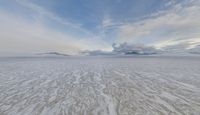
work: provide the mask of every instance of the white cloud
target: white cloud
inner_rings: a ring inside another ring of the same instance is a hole
[[[25,20],[19,16],[17,16],[13,14],[9,14],[5,12],[0,11],[0,48],[1,56],[7,55],[20,54],[30,54],[42,52],[56,51],[58,52],[72,54],[76,54],[81,50],[93,49],[92,50],[110,47],[105,43],[103,41],[92,39],[94,38],[83,38],[82,40],[64,33],[59,32],[51,29],[41,24],[35,23],[31,23],[26,20]]]
[[[0,12],[0,42],[0,51],[9,52],[29,52],[29,51],[33,52],[49,50],[54,50],[65,51],[66,48],[69,51],[77,50],[81,45],[80,46],[71,39],[70,36],[67,36],[61,33],[52,31],[42,26],[38,25],[30,24],[23,20],[18,17],[9,15],[4,13]]]
[[[12,13],[2,9],[0,9],[0,56],[12,55],[16,55],[20,54],[25,55],[33,54],[43,52],[52,52],[52,51],[70,54],[77,54],[82,50],[93,50],[102,49],[106,50],[110,49],[111,46],[107,44],[107,43],[100,39],[97,39],[96,36],[84,29],[78,24],[75,24],[61,18],[55,15],[49,11],[38,5],[26,0],[15,0],[23,7],[25,7],[33,11],[29,13],[35,12],[33,16],[34,16],[35,20],[33,21],[28,20],[22,15]],[[53,20],[62,25],[64,25],[69,28],[71,28],[77,31],[78,32],[82,32],[86,34],[88,34],[84,37],[78,37],[66,32],[60,32],[53,29],[44,24],[45,21],[49,21],[47,20],[49,19]],[[35,15],[36,12],[37,15]]]
[[[200,43],[200,38],[191,38],[189,39],[180,39],[182,40],[171,39],[160,42],[153,44],[156,48],[160,49],[164,47],[171,46],[173,46],[183,44],[187,44],[189,45],[185,48],[188,49],[194,48],[194,47],[199,45]]]
[[[172,45],[177,44],[183,40],[190,42],[192,42],[199,41],[200,31],[200,5],[199,1],[196,1],[191,0],[176,4],[172,7],[172,8],[165,11],[160,11],[156,13],[155,14],[155,15],[151,14],[150,17],[147,18],[143,20],[132,23],[123,24],[123,25],[119,27],[119,35],[118,42],[133,42],[142,41],[146,43],[146,41],[151,41],[147,43],[147,44],[156,45],[154,46],[164,47],[167,45]],[[173,4],[175,3],[171,3],[169,4]],[[189,46],[187,47],[191,47],[193,46]]]
[[[106,28],[113,25],[113,23],[112,19],[108,16],[104,16],[103,20],[102,21],[102,27],[105,28]]]
[[[48,18],[47,19],[49,18],[63,25],[64,25],[69,28],[76,29],[76,30],[84,33],[89,35],[93,35],[92,33],[82,28],[81,29],[81,24],[75,23],[73,23],[56,15],[54,14],[42,7],[37,4],[30,2],[32,1],[24,0],[16,0],[18,3],[24,7],[25,7],[32,10],[33,11],[37,13],[38,14],[34,17],[35,19],[38,23],[43,23],[40,21],[47,21],[44,19]]]

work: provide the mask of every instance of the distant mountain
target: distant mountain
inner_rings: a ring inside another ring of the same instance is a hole
[[[125,52],[125,55],[152,55],[157,54],[159,53],[153,52],[139,52],[135,51],[131,51],[129,52]]]
[[[107,55],[105,56],[112,55],[113,55],[112,52],[105,51],[99,50],[90,50],[92,51],[88,50],[87,50],[80,52],[80,53],[87,56],[103,56]]]
[[[48,52],[46,53],[40,53],[37,55],[46,56],[70,56],[70,55],[56,52]]]

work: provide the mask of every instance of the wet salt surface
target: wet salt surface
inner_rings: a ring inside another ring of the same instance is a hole
[[[0,59],[0,115],[200,115],[200,58],[194,58],[190,57],[186,58],[175,57],[171,58],[160,57],[152,57],[148,58],[140,57],[135,58],[8,58]]]

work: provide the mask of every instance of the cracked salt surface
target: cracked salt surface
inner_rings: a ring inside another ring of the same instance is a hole
[[[163,57],[145,57],[123,58],[99,58],[90,57],[86,58],[0,58],[0,115],[200,115],[200,59],[196,57],[189,57],[181,58],[175,57],[171,58]]]

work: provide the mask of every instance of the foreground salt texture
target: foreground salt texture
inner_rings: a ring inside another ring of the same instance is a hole
[[[200,59],[196,58],[167,58],[151,57],[147,58],[143,57],[127,58],[99,58],[94,58],[9,58],[0,59],[0,115],[200,115]]]

